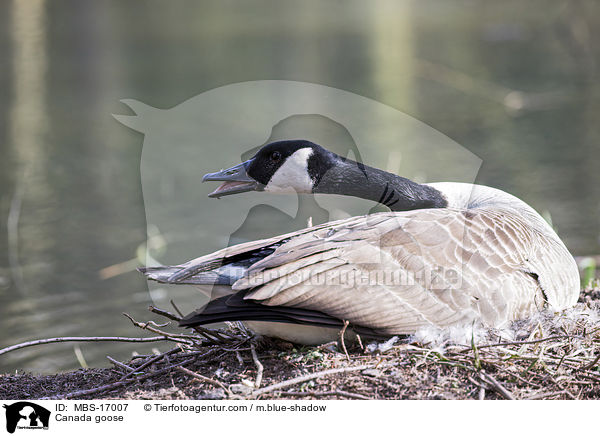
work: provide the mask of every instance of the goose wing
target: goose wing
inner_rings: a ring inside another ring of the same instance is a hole
[[[424,326],[442,327],[480,320],[490,326],[499,326],[508,321],[528,315],[542,306],[547,298],[553,306],[560,306],[559,290],[544,268],[544,258],[561,261],[560,241],[550,241],[514,214],[495,210],[428,209],[403,212],[381,213],[329,223],[283,236],[236,246],[179,266],[168,282],[188,283],[222,265],[243,265],[243,274],[233,280],[232,290],[251,306],[252,315],[246,314],[246,319],[266,319],[275,312],[299,310],[309,317],[343,320],[384,334],[406,334]],[[237,297],[236,304],[224,305],[225,299],[210,303],[204,310],[186,317],[185,326],[209,322],[203,312],[210,313],[213,319],[216,312],[232,320],[244,309]]]
[[[525,270],[525,260],[530,258],[532,234],[527,228],[494,212],[449,210],[423,210],[364,217],[350,225],[329,229],[325,228],[296,238],[280,246],[269,256],[251,266],[243,277],[234,283],[233,290],[247,292],[245,298],[270,306],[287,306],[321,311],[337,318],[392,334],[412,333],[419,327],[431,325],[438,327],[468,323],[478,318],[490,325],[498,325],[532,311],[543,304],[543,295],[536,279]]]

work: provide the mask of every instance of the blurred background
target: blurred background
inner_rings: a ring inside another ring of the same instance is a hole
[[[331,86],[374,99],[399,110],[437,129],[483,160],[476,182],[505,190],[520,197],[548,217],[574,256],[597,256],[600,252],[600,80],[600,3],[592,1],[370,1],[175,1],[5,0],[0,3],[0,348],[32,339],[77,335],[93,336],[140,335],[120,313],[127,312],[141,320],[151,319],[146,308],[152,301],[145,280],[133,271],[147,239],[139,166],[144,136],[120,124],[110,114],[131,112],[118,100],[129,97],[165,110],[210,89],[237,82],[267,79],[295,80]],[[107,366],[106,355],[123,360],[134,350],[145,353],[153,347],[134,344],[72,343],[31,348],[0,356],[0,372],[29,371],[47,373],[81,367],[83,358],[91,366]],[[239,157],[210,152],[216,168],[238,162]],[[219,248],[216,242],[198,248],[197,256]],[[201,186],[202,198],[215,186]],[[196,219],[202,223],[205,210],[199,209]]]

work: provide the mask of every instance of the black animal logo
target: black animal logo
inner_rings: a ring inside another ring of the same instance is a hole
[[[8,433],[13,433],[19,424],[23,427],[44,428],[48,428],[50,415],[50,411],[41,406],[31,402],[21,401],[23,402],[17,402],[10,405],[4,405],[6,417],[6,426]]]

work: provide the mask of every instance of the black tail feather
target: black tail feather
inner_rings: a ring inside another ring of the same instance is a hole
[[[183,327],[192,327],[227,321],[258,321],[275,322],[322,327],[337,328],[341,329],[344,325],[343,321],[319,311],[306,309],[281,306],[269,306],[260,304],[251,300],[244,300],[245,292],[239,292],[234,294],[225,296],[211,301],[203,308],[189,314],[180,321],[179,325]],[[352,325],[351,328],[357,333],[365,337],[378,339],[390,336],[372,329],[360,326]]]

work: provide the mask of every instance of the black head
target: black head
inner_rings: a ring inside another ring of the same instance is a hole
[[[304,140],[285,140],[270,143],[264,146],[249,160],[229,169],[205,175],[202,181],[221,181],[225,182],[208,196],[216,197],[254,190],[258,191],[311,193],[322,176],[334,163],[336,155],[326,150],[317,144]]]

